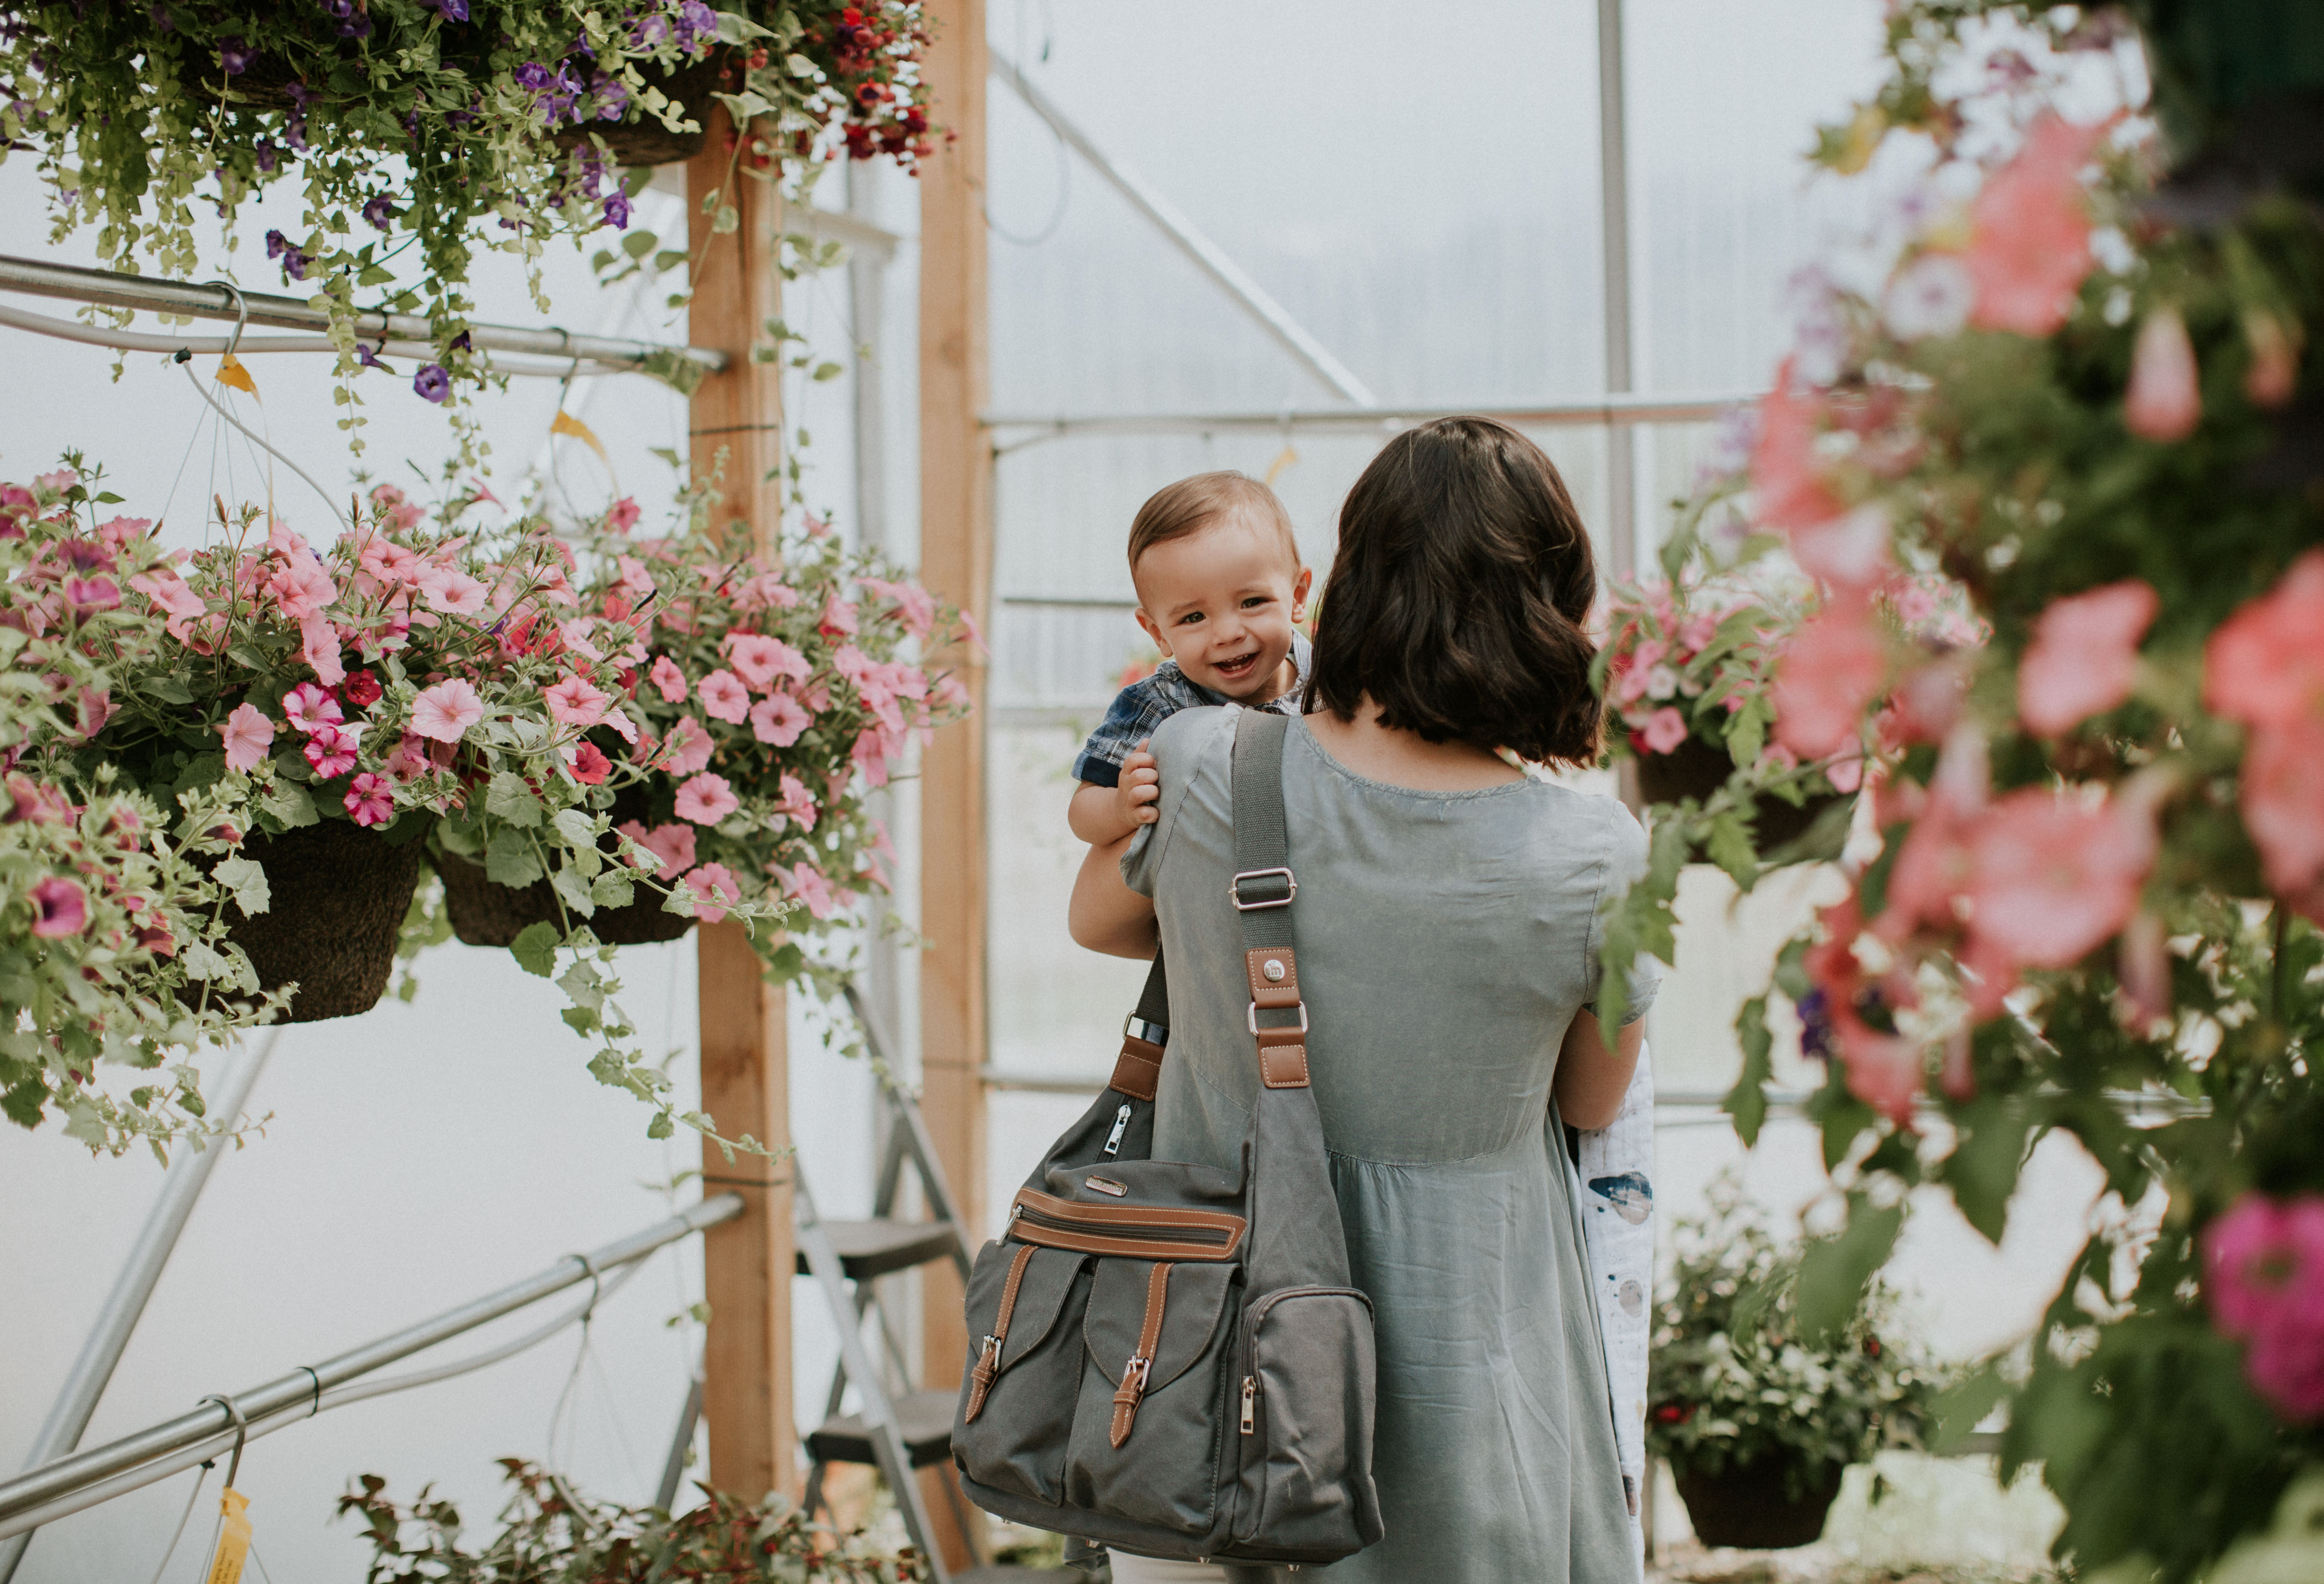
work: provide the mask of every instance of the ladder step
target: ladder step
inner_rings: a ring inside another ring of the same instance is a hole
[[[853,1221],[828,1220],[822,1224],[839,1255],[844,1276],[850,1281],[860,1281],[914,1267],[951,1256],[954,1237],[948,1224],[882,1219]],[[801,1274],[811,1274],[804,1250],[797,1257],[797,1272]]]
[[[952,1573],[953,1584],[1085,1584],[1089,1575],[1080,1570],[1072,1568],[1049,1569],[1009,1565],[991,1565]]]
[[[941,1464],[950,1458],[950,1434],[958,1402],[958,1391],[945,1392],[916,1391],[891,1399],[910,1464],[914,1468]],[[807,1438],[807,1456],[818,1462],[872,1464],[876,1461],[869,1433],[860,1414],[832,1417]]]

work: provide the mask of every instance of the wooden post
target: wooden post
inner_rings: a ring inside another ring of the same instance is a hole
[[[978,421],[989,398],[987,237],[983,214],[987,61],[984,0],[929,0],[934,42],[923,64],[937,120],[951,134],[922,168],[919,344],[921,574],[927,587],[989,626],[992,560],[990,444]],[[921,930],[929,941],[921,977],[923,1111],[971,1239],[984,1224],[986,1124],[982,1070],[987,1061],[986,980],[985,656],[980,644],[938,657],[965,682],[974,709],[971,719],[941,731],[923,757],[921,785]],[[961,1284],[950,1266],[939,1263],[923,1270],[923,1381],[930,1387],[948,1387],[962,1378],[968,1361]],[[954,1566],[966,1558],[960,1535],[947,1533],[939,1542]],[[932,1497],[928,1504],[939,1529],[949,1531],[950,1503]]]
[[[762,550],[772,548],[779,530],[781,410],[779,366],[752,363],[749,353],[761,324],[781,313],[777,257],[781,201],[774,185],[742,173],[723,107],[707,117],[707,146],[688,164],[689,251],[696,262],[687,330],[690,344],[724,351],[728,368],[705,379],[692,399],[690,461],[696,477],[707,477],[725,456],[716,523],[745,522]],[[711,1311],[706,1339],[704,1412],[708,1429],[710,1483],[751,1502],[772,1490],[798,1496],[790,1301],[795,1259],[793,1202],[782,1163],[739,1153],[732,1163],[706,1141],[703,1166],[709,1189],[742,1184],[746,1212],[705,1235],[706,1296]],[[702,1105],[724,1136],[750,1135],[779,1153],[789,1144],[786,997],[780,987],[768,984],[742,925],[732,921],[697,926]],[[722,206],[740,223],[729,233],[716,228]],[[715,191],[719,203],[706,214],[704,202]]]

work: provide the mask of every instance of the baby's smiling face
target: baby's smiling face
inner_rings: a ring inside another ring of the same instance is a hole
[[[1241,512],[1231,512],[1185,536],[1150,546],[1132,570],[1141,604],[1136,615],[1140,625],[1190,681],[1243,704],[1263,704],[1287,691],[1296,679],[1290,659],[1295,624],[1313,578],[1272,524]]]

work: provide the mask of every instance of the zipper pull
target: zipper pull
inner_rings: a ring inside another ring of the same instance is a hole
[[[1245,1376],[1241,1385],[1241,1401],[1240,1428],[1240,1434],[1247,1436],[1255,1433],[1255,1399],[1257,1388],[1254,1376]]]
[[[1111,1129],[1103,1149],[1103,1155],[1109,1158],[1117,1155],[1132,1114],[1130,1104],[1125,1102],[1119,1108]]]

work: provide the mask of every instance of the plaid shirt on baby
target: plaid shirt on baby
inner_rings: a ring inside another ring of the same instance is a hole
[[[1122,762],[1167,718],[1185,709],[1229,704],[1232,700],[1186,678],[1173,661],[1165,659],[1153,674],[1120,690],[1077,756],[1073,772],[1075,781],[1109,787],[1118,786]],[[1313,651],[1305,636],[1295,631],[1291,656],[1296,674],[1293,688],[1262,708],[1279,713],[1296,716],[1312,669]]]

